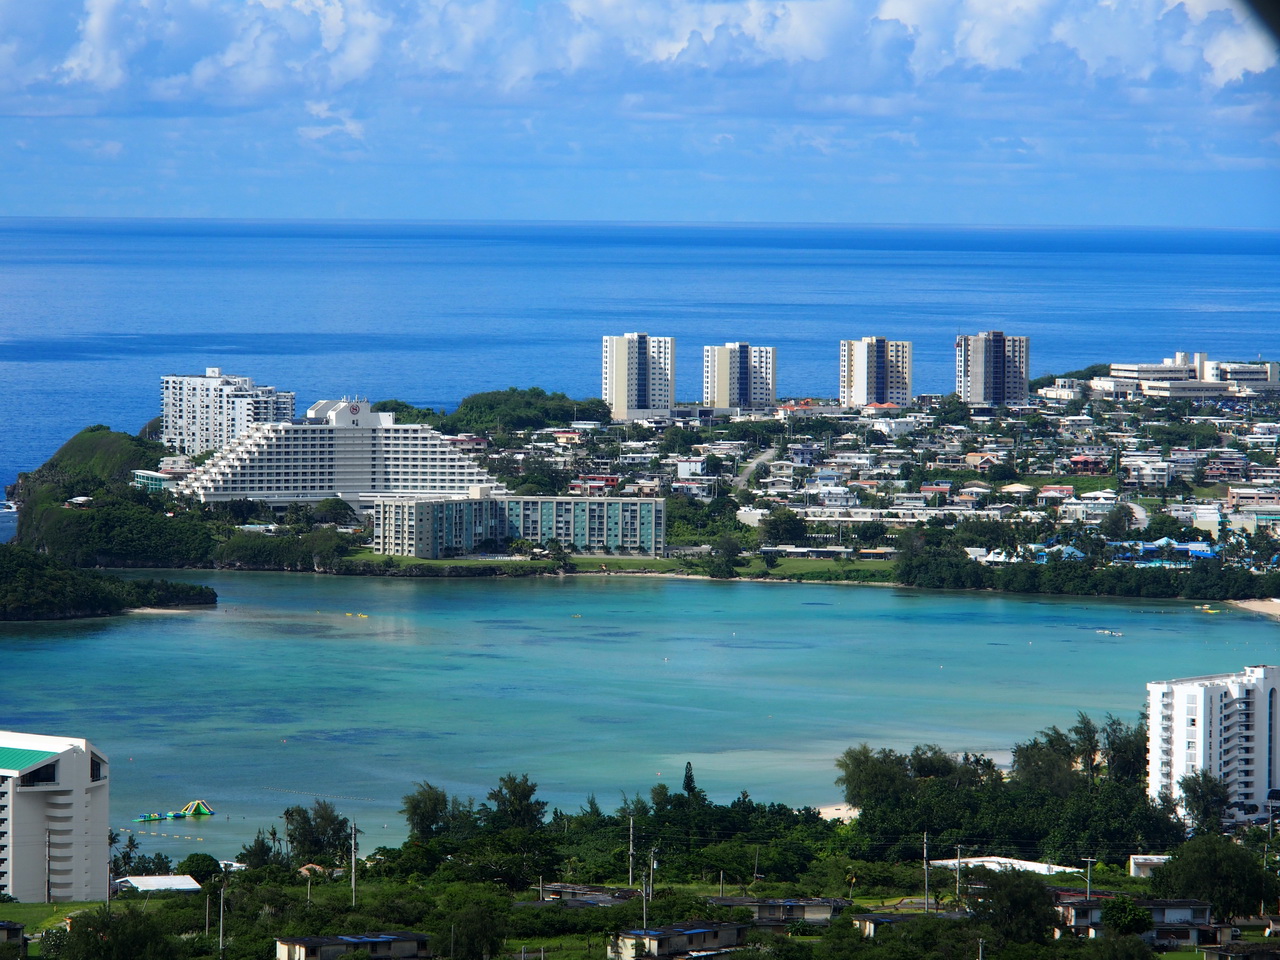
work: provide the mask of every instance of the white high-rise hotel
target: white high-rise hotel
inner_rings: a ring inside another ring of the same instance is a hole
[[[1148,789],[1152,799],[1165,794],[1180,799],[1179,779],[1203,770],[1226,782],[1230,800],[1264,805],[1270,789],[1276,788],[1280,746],[1277,742],[1279,666],[1248,666],[1242,672],[1147,683],[1149,710]]]
[[[903,406],[910,405],[912,398],[912,343],[907,341],[890,341],[883,337],[868,336],[858,340],[841,340],[840,347],[839,398],[842,407],[860,407],[875,403],[891,403]]]
[[[88,740],[0,731],[0,892],[27,903],[101,900],[107,897],[109,881],[109,789],[107,760]]]
[[[771,407],[776,403],[776,347],[754,347],[744,341],[717,346],[705,345],[703,353],[703,405],[721,409],[738,408]]]
[[[651,337],[646,333],[628,333],[621,336],[603,336],[602,397],[610,406],[613,420],[635,419],[652,413],[669,411],[674,401],[675,355],[675,339],[670,337]]]
[[[225,447],[230,441],[244,433],[252,423],[289,421],[294,417],[295,394],[267,386],[257,386],[251,378],[223,374],[219,367],[208,367],[203,375],[171,375],[162,377],[162,442],[175,451],[191,456]]]
[[[997,406],[1026,402],[1028,395],[1029,341],[1028,337],[1008,337],[1001,331],[988,331],[974,335],[956,337],[956,392],[964,403],[982,406]]]

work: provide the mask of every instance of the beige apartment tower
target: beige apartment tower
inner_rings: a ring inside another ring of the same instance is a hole
[[[675,339],[670,337],[654,337],[638,332],[603,337],[602,374],[602,398],[609,404],[613,420],[639,419],[651,415],[666,415],[674,403]]]
[[[908,341],[892,341],[882,337],[870,336],[855,340],[842,340],[840,346],[839,400],[845,408],[888,403],[906,406],[912,402],[912,344]]]
[[[1028,396],[1029,338],[1007,336],[1001,331],[988,331],[973,335],[958,336],[956,342],[956,392],[962,401],[970,405],[996,407],[1004,405],[1026,403]]]
[[[773,407],[776,403],[776,347],[754,347],[744,341],[717,346],[705,346],[703,353],[703,405],[720,409]]]

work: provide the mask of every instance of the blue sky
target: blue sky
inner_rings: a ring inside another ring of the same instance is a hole
[[[1280,69],[1274,43],[1235,0],[396,0],[0,0],[0,215],[729,221],[1280,226]]]

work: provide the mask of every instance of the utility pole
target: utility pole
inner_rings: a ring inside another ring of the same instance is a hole
[[[635,853],[634,836],[634,815],[630,815],[629,842],[629,863],[628,886],[633,886],[634,882],[634,857]]]
[[[356,903],[356,842],[357,828],[354,819],[351,825],[351,861],[350,865],[351,873],[351,904],[354,909]]]
[[[1086,862],[1087,867],[1086,880],[1087,884],[1086,893],[1086,898],[1091,900],[1091,872],[1092,864],[1096,862],[1096,858],[1081,858],[1083,862]]]
[[[223,957],[224,945],[224,927],[225,905],[225,886],[226,882],[224,876],[224,882],[220,892],[219,929],[219,957]]]
[[[45,879],[45,903],[52,903],[51,888],[51,831],[46,828],[45,859],[46,876]]]
[[[923,837],[923,855],[924,877],[924,885],[925,913],[929,913],[930,893],[930,870],[928,848],[928,832],[925,831]]]
[[[961,903],[961,855],[962,847],[957,843],[956,850],[956,902],[958,908]]]
[[[984,952],[985,940],[980,938],[978,942],[979,948],[978,960],[984,960]]]

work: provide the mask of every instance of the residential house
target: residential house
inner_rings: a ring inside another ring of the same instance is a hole
[[[1153,928],[1140,936],[1152,945],[1159,947],[1182,947],[1218,943],[1220,929],[1211,922],[1211,904],[1202,900],[1187,899],[1183,900],[1136,900],[1137,905],[1152,912]],[[1055,904],[1060,920],[1059,935],[1066,933],[1084,937],[1098,937],[1103,933],[1102,908],[1105,902],[1113,898],[1113,894],[1098,894],[1091,898],[1080,896],[1078,891],[1059,891],[1055,896]]]
[[[695,956],[700,960],[713,960],[729,954],[736,948],[742,946],[751,924],[728,922],[691,921],[646,929],[623,930],[612,937],[607,948],[607,960],[637,960],[642,957],[665,958],[679,958]]]
[[[367,952],[371,957],[393,960],[432,958],[428,935],[412,932],[380,932],[355,935],[339,935],[277,938],[276,960],[334,960],[359,951]]]
[[[816,926],[826,926],[852,903],[848,900],[840,898],[808,898],[764,899],[752,897],[710,897],[708,902],[718,906],[746,908],[752,910],[757,928],[784,928],[792,923],[801,922]]]

